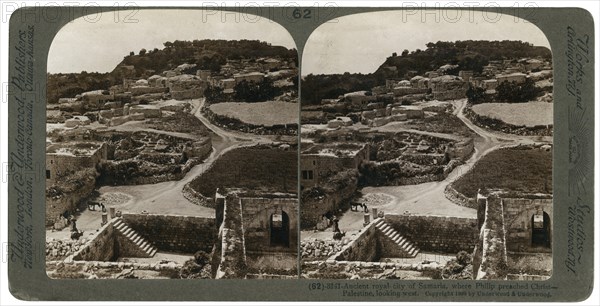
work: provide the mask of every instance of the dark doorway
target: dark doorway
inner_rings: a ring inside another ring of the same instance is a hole
[[[550,219],[549,215],[545,212],[544,212],[534,214],[531,218],[532,232],[531,240],[532,238],[532,247],[544,247],[551,248]]]
[[[270,246],[278,246],[289,247],[289,217],[285,212],[281,211],[281,213],[275,213],[270,216]]]

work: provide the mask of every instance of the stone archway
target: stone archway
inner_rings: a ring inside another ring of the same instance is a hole
[[[275,213],[271,214],[269,219],[270,237],[270,246],[276,246],[289,247],[290,243],[290,223],[288,215],[283,211],[280,213]]]
[[[531,226],[532,230],[531,239],[531,247],[540,247],[551,248],[551,235],[550,218],[547,213],[542,211],[541,213],[534,213],[531,217]]]

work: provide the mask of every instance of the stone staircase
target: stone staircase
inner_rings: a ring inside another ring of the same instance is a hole
[[[156,247],[151,244],[152,243],[141,236],[141,235],[126,224],[120,218],[115,221],[113,225],[115,230],[119,232],[134,245],[140,250],[143,256],[149,258],[154,257],[158,250]]]
[[[385,222],[384,218],[379,218],[375,220],[375,226],[384,237],[389,242],[397,245],[398,252],[403,254],[407,257],[413,258],[417,256],[420,251],[418,247]]]

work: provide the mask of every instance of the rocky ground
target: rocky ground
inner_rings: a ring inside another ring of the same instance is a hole
[[[85,245],[89,241],[85,238],[82,238],[78,240],[64,240],[52,239],[46,242],[46,259],[49,261],[63,260],[69,256],[72,255]]]
[[[315,240],[307,241],[305,240],[301,242],[301,257],[305,260],[324,260],[340,251],[343,246],[348,243],[348,239],[342,240],[329,240],[313,239]]]

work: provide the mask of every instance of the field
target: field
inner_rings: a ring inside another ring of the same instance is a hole
[[[485,103],[474,105],[472,108],[474,112],[481,116],[497,119],[509,124],[519,126],[528,126],[530,127],[538,125],[553,125],[553,103],[539,102],[529,102],[527,103]]]
[[[516,148],[509,148],[507,149],[502,149],[491,152],[478,161],[476,165],[467,173],[454,182],[454,188],[466,196],[472,198],[476,196],[478,188],[502,189],[515,192],[532,193],[552,193],[552,153],[538,149]]]
[[[246,148],[240,148],[229,151],[222,156],[213,164],[211,168],[196,178],[190,183],[190,187],[206,196],[213,196],[217,188],[237,187],[242,188],[248,188],[255,191],[278,192],[282,192],[297,193],[297,150],[284,151],[279,149],[266,147],[248,147]]]
[[[297,124],[299,119],[298,116],[298,104],[296,103],[280,102],[270,101],[268,102],[245,103],[243,102],[227,102],[214,104],[209,107],[211,111],[218,115],[234,118],[246,123],[259,126],[268,126],[288,124]]]

